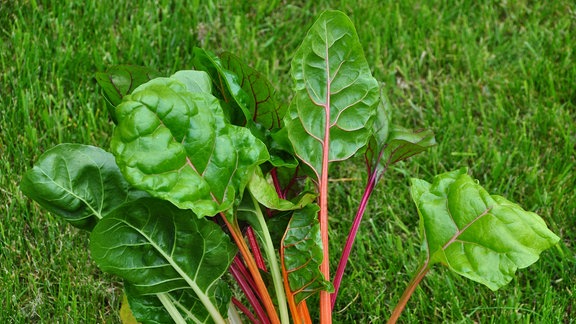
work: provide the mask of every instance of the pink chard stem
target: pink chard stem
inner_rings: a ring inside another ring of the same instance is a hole
[[[255,235],[254,231],[251,226],[248,226],[246,230],[246,234],[250,248],[252,252],[257,265],[259,269],[266,272],[268,271],[265,264],[264,259]]]
[[[278,195],[281,199],[286,199],[285,194],[282,188],[281,187],[279,179],[278,180],[277,168],[273,168],[270,173],[272,177],[273,183],[273,184]]]
[[[360,204],[347,238],[335,275],[333,285],[334,283],[334,291],[331,295],[331,300],[332,310],[334,307],[335,303],[347,264],[352,248],[364,214],[368,202],[379,177],[375,171],[370,177],[361,200]]]
[[[230,272],[239,285],[240,288],[244,293],[248,301],[253,308],[257,315],[260,320],[257,322],[262,323],[270,323],[266,312],[262,306],[260,302],[260,298],[257,296],[257,292],[255,288],[255,284],[245,266],[241,260],[239,256],[236,256],[230,268]],[[244,313],[244,309],[241,309]]]
[[[387,169],[388,165],[387,163],[384,169],[378,170],[378,165],[383,156],[385,146],[379,152],[377,160],[373,163],[373,167],[371,166],[370,161],[367,161],[367,168],[370,175],[357,212],[350,230],[336,272],[333,284],[334,284],[334,293],[331,294],[331,305],[333,310],[338,294],[339,290],[347,264],[358,231],[367,205],[373,191],[376,185]]]
[[[248,318],[250,322],[255,324],[259,323],[255,316],[251,313],[247,307],[242,304],[239,300],[234,297],[232,297],[232,303]]]

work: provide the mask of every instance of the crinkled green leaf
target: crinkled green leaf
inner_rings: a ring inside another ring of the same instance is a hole
[[[181,70],[173,74],[170,78],[175,79],[183,83],[186,87],[188,91],[193,92],[198,92],[210,94],[212,93],[212,81],[207,73],[203,71],[189,70]]]
[[[113,155],[97,147],[77,144],[60,144],[42,154],[33,168],[24,174],[21,184],[21,190],[29,197],[37,202],[49,211],[60,216],[73,225],[82,229],[91,230],[99,220],[116,208],[129,201],[145,196],[147,194],[133,188],[124,178],[115,162]]]
[[[152,195],[170,201],[179,207],[192,209],[199,217],[214,215],[231,207],[238,194],[242,192],[255,166],[268,160],[269,156],[264,144],[247,129],[227,123],[217,99],[208,93],[190,91],[189,86],[174,78],[158,78],[141,86],[125,99],[117,108],[119,122],[111,141],[111,149],[117,160],[118,165],[127,179],[138,188],[148,192]]]
[[[419,212],[421,233],[424,241],[423,245],[429,264],[442,263],[456,273],[483,284],[494,290],[498,289],[510,282],[516,270],[530,265],[537,261],[541,252],[557,243],[560,239],[548,229],[544,221],[536,214],[528,211],[500,196],[490,194],[468,175],[466,168],[436,176],[432,183],[417,179],[412,179],[411,193]]]
[[[325,135],[329,132],[329,161],[339,161],[349,158],[367,143],[372,131],[371,124],[376,112],[379,95],[377,82],[372,76],[353,24],[346,15],[338,11],[325,11],[318,19],[311,28],[293,58],[290,72],[295,82],[295,93],[285,121],[288,129],[288,135],[297,156],[312,168],[319,178],[321,173],[323,152],[328,146]]]
[[[250,112],[252,120],[262,125],[267,129],[282,128],[282,119],[286,110],[286,106],[281,103],[276,97],[276,92],[272,85],[264,76],[254,69],[249,66],[236,56],[228,52],[225,52],[219,55],[224,68],[233,72],[238,78],[241,87],[248,96],[247,108]]]
[[[305,208],[295,211],[289,223],[284,237],[281,244],[281,248],[283,257],[283,266],[288,276],[290,288],[290,294],[294,295],[294,300],[298,303],[312,295],[322,290],[331,292],[333,288],[332,284],[324,278],[319,268],[323,258],[322,243],[320,233],[320,225],[317,218],[319,208],[317,205],[309,204]]]
[[[116,122],[116,118],[115,107],[121,103],[123,97],[129,94],[140,85],[150,80],[161,76],[159,72],[151,68],[131,65],[120,65],[111,67],[108,71],[96,73],[95,76],[97,83],[102,87],[103,93],[109,104],[109,112],[113,120]]]
[[[152,198],[144,198],[123,205],[102,219],[92,231],[90,242],[91,254],[97,265],[104,271],[120,276],[133,287],[135,293],[147,295],[172,292],[177,290],[186,289],[193,293],[214,319],[218,319],[220,314],[226,314],[231,293],[227,287],[221,283],[221,277],[227,270],[236,252],[236,248],[218,225],[211,221],[203,218],[197,218],[191,211],[178,209],[168,202]]]

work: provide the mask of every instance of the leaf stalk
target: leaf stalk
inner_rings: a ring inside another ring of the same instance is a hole
[[[231,273],[234,278],[239,285],[244,294],[256,313],[261,323],[265,324],[269,324],[269,322],[266,313],[261,304],[253,289],[256,286],[254,282],[251,278],[247,270],[239,257],[240,256],[236,256],[230,268]],[[244,307],[238,307],[245,313]],[[258,321],[253,321],[254,324]],[[248,314],[246,315],[250,318]]]
[[[278,306],[282,323],[288,324],[290,322],[285,292],[283,286],[282,274],[278,266],[278,261],[270,233],[266,223],[265,219],[258,202],[254,196],[250,194],[254,205],[256,217],[259,225],[262,230],[264,244],[263,249],[268,259],[273,282],[275,289]]]
[[[387,323],[390,324],[395,324],[400,316],[406,305],[408,301],[419,284],[428,272],[430,269],[428,262],[428,259],[418,270],[403,293],[400,299],[396,305]]]
[[[335,303],[344,274],[351,251],[358,231],[369,199],[379,178],[377,172],[373,172],[371,175],[365,189],[357,212],[347,238],[335,275],[333,285],[334,283],[334,291],[331,295],[332,310],[334,307]]]
[[[248,247],[242,236],[241,232],[237,225],[235,226],[231,224],[223,213],[220,213],[221,217],[229,230],[245,262],[248,269],[254,280],[256,285],[256,289],[261,297],[263,305],[267,312],[272,324],[279,324],[280,320],[277,313],[274,305],[264,282],[261,276],[257,265],[254,258],[250,252]]]
[[[322,168],[319,181],[320,190],[319,195],[319,218],[321,237],[323,248],[323,259],[320,266],[320,270],[326,280],[330,282],[329,259],[328,214],[328,174],[330,142],[330,134],[331,104],[330,97],[332,80],[330,75],[329,48],[327,43],[325,46],[326,80],[326,101],[323,106],[325,113],[325,117],[324,136],[322,144]],[[327,291],[320,291],[320,323],[332,323],[332,310],[330,293]]]

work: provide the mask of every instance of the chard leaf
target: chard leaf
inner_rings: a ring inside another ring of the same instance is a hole
[[[127,292],[129,284],[125,282],[125,293],[128,303],[125,307],[123,303],[123,308],[129,307],[130,313],[136,320],[137,323],[148,324],[154,324],[173,323],[172,318],[156,294],[142,295],[137,293],[131,294]],[[122,324],[125,324],[124,319]],[[179,290],[181,293],[183,290]]]
[[[229,53],[223,53],[220,58],[210,52],[199,48],[195,48],[193,61],[196,68],[206,71],[214,81],[215,95],[222,100],[224,111],[228,119],[232,124],[246,127],[259,139],[266,145],[271,156],[269,162],[276,166],[295,166],[297,162],[296,158],[282,147],[278,146],[272,137],[274,132],[282,128],[282,119],[285,113],[286,107],[277,100],[275,90],[265,77],[243,62],[237,57]]]
[[[270,180],[264,177],[260,168],[257,168],[250,179],[248,184],[248,188],[253,197],[261,204],[270,209],[281,211],[286,211],[300,209],[312,202],[316,199],[316,195],[312,193],[304,191],[297,197],[291,201],[289,200],[281,199],[275,189]]]
[[[415,131],[404,128],[400,126],[393,126],[390,133],[390,136],[384,151],[384,160],[386,160],[388,165],[396,163],[422,152],[435,145],[436,145],[434,134],[431,130],[417,130]]]
[[[367,148],[365,155],[368,167],[368,174],[376,172],[380,175],[391,165],[411,157],[428,149],[436,144],[434,133],[430,130],[422,130],[414,131],[398,126],[394,125],[384,139],[378,135],[382,135],[382,131],[376,131],[370,141]]]
[[[151,68],[131,65],[119,65],[111,67],[108,71],[96,73],[95,76],[97,82],[102,88],[104,96],[109,104],[109,112],[115,123],[117,120],[116,118],[115,107],[122,102],[123,97],[129,94],[140,85],[150,80],[161,76],[159,72]]]
[[[282,128],[282,119],[286,110],[286,106],[282,105],[276,98],[276,92],[272,85],[264,76],[241,60],[236,56],[228,52],[224,52],[220,56],[224,68],[231,71],[238,76],[240,85],[244,92],[248,94],[248,98],[247,107],[250,112],[252,120],[260,124],[267,129]]]
[[[226,314],[231,296],[230,290],[222,281],[221,277],[227,270],[236,252],[236,248],[218,225],[211,221],[203,218],[197,218],[191,211],[178,209],[168,202],[152,198],[144,198],[124,205],[109,214],[98,223],[92,232],[90,240],[91,254],[97,265],[104,271],[120,276],[132,286],[133,290],[129,295],[151,295],[169,293],[169,296],[162,295],[175,303],[185,299],[181,303],[186,305],[178,308],[190,310],[196,316],[203,318],[202,312],[208,312],[214,320],[222,320],[221,314]],[[191,302],[187,294],[191,294],[204,305],[201,313],[196,310],[196,304]]]
[[[33,168],[24,174],[21,184],[21,190],[29,197],[51,212],[63,218],[76,227],[87,230],[91,230],[99,220],[119,206],[140,197],[146,196],[145,192],[135,190],[124,178],[115,162],[113,155],[97,147],[77,144],[60,144],[42,154]]]
[[[183,71],[178,71],[169,78],[175,79],[183,83],[186,87],[188,91],[193,92],[197,92],[211,94],[212,92],[212,82],[209,75],[205,71],[185,70],[181,70]]]
[[[112,137],[111,148],[119,166],[126,178],[138,188],[146,191],[153,196],[170,201],[179,207],[192,209],[199,217],[210,216],[230,208],[238,194],[242,192],[255,166],[268,160],[269,156],[264,144],[247,129],[227,123],[218,101],[214,96],[204,92],[190,92],[190,86],[174,78],[158,78],[141,86],[125,99],[117,108],[119,122]]]
[[[194,295],[192,289],[180,289],[164,293],[143,295],[138,293],[131,284],[125,283],[125,291],[129,304],[129,309],[134,317],[139,323],[148,324],[156,324],[171,323],[177,318],[187,323],[215,323],[203,306],[199,299]],[[221,280],[219,284],[226,285]]]
[[[267,146],[271,155],[270,162],[273,166],[278,167],[283,167],[291,169],[295,169],[298,165],[298,161],[294,154],[292,145],[288,137],[286,126],[269,133],[269,143]]]
[[[319,207],[313,204],[310,204],[305,207],[294,212],[286,230],[280,249],[283,272],[287,277],[289,283],[290,289],[289,293],[294,299],[297,304],[314,294],[320,291],[333,291],[333,286],[329,281],[325,280],[319,268],[323,258],[323,250],[320,232],[320,225],[317,218]]]
[[[322,172],[322,164],[323,154],[328,147],[328,161],[340,161],[350,157],[367,143],[372,131],[371,126],[378,102],[378,83],[372,76],[353,24],[346,15],[338,11],[325,11],[310,29],[292,61],[291,74],[295,82],[295,93],[285,121],[288,131],[288,135],[297,156],[312,168],[319,180]]]
[[[193,63],[196,68],[200,70],[205,71],[209,74],[217,91],[217,96],[230,106],[231,111],[228,111],[231,123],[236,125],[252,127],[246,123],[252,122],[252,116],[250,112],[249,105],[251,98],[243,89],[238,76],[224,66],[220,59],[215,54],[200,48],[195,47],[193,50]]]
[[[536,214],[528,211],[500,196],[490,194],[468,175],[466,168],[436,176],[432,184],[420,179],[411,179],[411,192],[420,216],[420,229],[423,240],[423,249],[426,253],[426,259],[430,266],[436,263],[441,263],[456,273],[487,286],[492,290],[496,290],[509,283],[517,269],[527,267],[537,261],[541,252],[557,243],[560,239],[548,229],[544,221]]]

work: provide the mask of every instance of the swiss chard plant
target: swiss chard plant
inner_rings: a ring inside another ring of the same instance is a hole
[[[362,217],[374,188],[390,166],[430,148],[436,142],[430,130],[413,131],[390,123],[389,106],[381,94],[378,81],[373,77],[351,20],[339,11],[326,11],[319,16],[295,54],[290,68],[295,87],[290,104],[286,106],[266,78],[231,53],[216,55],[199,48],[194,49],[193,70],[179,71],[167,77],[150,68],[120,65],[96,76],[109,105],[111,118],[116,124],[108,150],[86,145],[61,144],[45,152],[23,177],[21,187],[24,193],[54,214],[58,214],[73,225],[90,232],[90,253],[101,270],[122,278],[129,308],[137,321],[144,323],[236,323],[244,321],[259,323],[330,323],[333,307]],[[389,320],[395,323],[413,291],[434,264],[442,264],[457,273],[496,290],[511,281],[515,271],[536,262],[541,252],[559,241],[540,217],[499,196],[491,195],[469,176],[466,168],[434,176],[431,182],[412,178],[410,190],[419,215],[423,257],[421,264]],[[367,183],[335,273],[329,271],[329,165],[355,157],[364,157]],[[319,294],[319,319],[311,319],[307,300]]]

